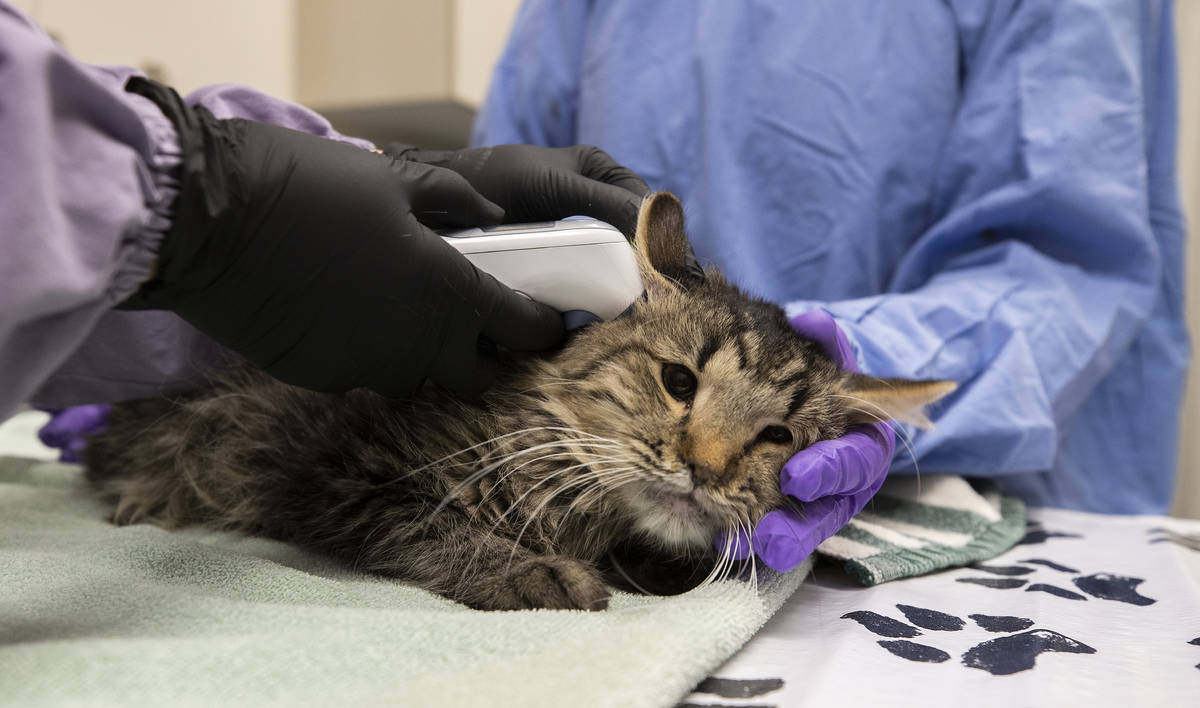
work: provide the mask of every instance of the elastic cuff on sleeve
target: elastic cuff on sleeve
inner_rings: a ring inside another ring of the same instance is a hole
[[[122,240],[118,256],[119,268],[106,295],[109,305],[116,305],[137,291],[142,284],[154,277],[158,251],[164,237],[171,226],[174,206],[180,187],[181,148],[177,132],[171,122],[153,102],[139,95],[126,94],[127,99],[145,126],[147,145],[144,150],[139,176],[145,207],[139,223],[131,225]]]

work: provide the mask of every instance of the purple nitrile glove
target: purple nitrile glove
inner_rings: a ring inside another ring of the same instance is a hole
[[[76,406],[56,411],[49,411],[53,417],[38,432],[38,437],[44,445],[60,449],[60,460],[64,462],[82,462],[82,453],[87,444],[87,436],[102,432],[106,429],[111,406],[104,404]]]
[[[751,548],[766,565],[780,572],[792,569],[810,555],[820,543],[834,534],[859,512],[881,487],[889,469],[895,446],[894,430],[888,422],[855,426],[840,438],[818,442],[794,455],[781,469],[781,490],[802,503],[803,514],[787,508],[770,511],[760,520],[748,542],[743,531],[732,545],[735,558],[746,558]],[[817,342],[840,367],[855,372],[859,371],[850,343],[831,315],[822,310],[812,310],[790,318],[790,324],[799,335]],[[718,551],[727,542],[718,538]]]

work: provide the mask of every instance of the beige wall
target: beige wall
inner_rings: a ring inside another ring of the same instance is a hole
[[[468,106],[479,106],[485,97],[495,63],[504,48],[510,29],[522,0],[457,0],[453,21],[454,33],[456,39],[452,61],[455,98]]]
[[[235,81],[284,98],[293,98],[295,81],[295,0],[20,0],[16,3],[59,39],[72,54],[87,62],[138,66],[184,92],[205,84]]]
[[[1177,0],[1176,5],[1176,27],[1180,75],[1180,105],[1179,164],[1182,195],[1190,229],[1189,237],[1200,229],[1200,0]],[[1173,514],[1200,519],[1200,403],[1200,373],[1193,368],[1189,378],[1181,426],[1181,450],[1178,483]],[[1189,238],[1186,271],[1188,323],[1194,342],[1200,341],[1200,258],[1200,251],[1193,238]]]
[[[521,0],[18,0],[14,3],[54,34],[74,55],[87,62],[135,65],[184,92],[206,84],[229,81],[250,85],[269,94],[325,108],[378,105],[402,101],[451,100],[476,108],[484,97],[494,63],[502,48]]]
[[[299,21],[298,56],[300,102],[325,108],[376,106],[405,101],[455,101],[473,109],[483,101],[494,63],[502,50],[521,0],[297,0]]]
[[[442,99],[449,91],[451,76],[450,64],[453,45],[450,29],[454,3],[428,0],[298,0],[299,53],[297,57],[300,76],[298,96],[301,103],[328,108],[359,107],[405,101],[424,101]]]

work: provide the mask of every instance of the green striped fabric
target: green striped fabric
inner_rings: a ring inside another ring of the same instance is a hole
[[[817,549],[822,555],[843,561],[848,571],[864,585],[871,585],[991,558],[1010,548],[1022,537],[1025,527],[1025,507],[1019,500],[1001,495],[993,490],[978,490],[958,475],[890,478],[869,505],[844,528]]]

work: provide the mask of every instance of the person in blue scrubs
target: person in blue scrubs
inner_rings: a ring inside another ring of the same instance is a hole
[[[1163,513],[1169,506],[1175,473],[1181,399],[1189,349],[1182,304],[1184,231],[1175,171],[1176,73],[1170,0],[862,0],[731,2],[721,0],[527,0],[516,21],[473,136],[473,143],[594,144],[685,203],[698,258],[717,265],[743,288],[785,305],[790,314],[821,307],[848,333],[862,369],[876,375],[954,379],[961,387],[935,415],[936,430],[911,433],[911,452],[899,445],[893,472],[948,473],[997,478],[1002,488],[1034,504],[1116,513]]]

